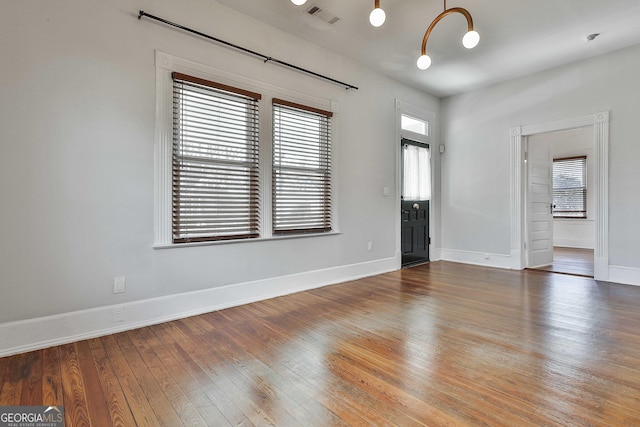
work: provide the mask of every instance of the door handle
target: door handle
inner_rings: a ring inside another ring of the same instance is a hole
[[[420,209],[420,205],[418,203],[414,203],[412,207],[412,208],[418,210],[416,209]]]

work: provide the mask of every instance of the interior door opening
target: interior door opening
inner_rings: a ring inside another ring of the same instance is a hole
[[[589,277],[594,277],[595,218],[594,173],[595,162],[593,160],[594,150],[593,125],[573,129],[535,134],[526,137],[525,146],[527,162],[525,179],[526,221],[526,268]],[[552,165],[553,173],[552,184],[549,188],[548,168]],[[551,213],[546,207],[551,206]]]
[[[556,121],[536,124],[528,124],[510,128],[511,152],[510,164],[511,190],[511,254],[512,268],[518,270],[527,268],[526,203],[527,188],[524,184],[526,180],[525,145],[527,137],[552,132],[566,131],[586,127],[591,134],[590,140],[593,141],[592,174],[593,215],[594,233],[593,275],[595,280],[608,281],[610,277],[609,252],[609,147],[610,141],[609,134],[610,116],[608,110],[578,117],[572,117]]]
[[[429,262],[429,246],[430,242],[429,231],[429,205],[431,197],[431,179],[430,150],[428,144],[402,138],[401,148],[402,169],[401,200],[401,235],[402,263],[403,267]]]

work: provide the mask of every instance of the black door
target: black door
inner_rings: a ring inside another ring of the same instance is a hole
[[[430,166],[428,145],[408,140],[402,139],[402,170],[401,225],[402,266],[428,262],[429,258],[429,209],[430,187]]]
[[[429,200],[402,200],[402,266],[429,261],[429,239],[428,235],[429,225]]]

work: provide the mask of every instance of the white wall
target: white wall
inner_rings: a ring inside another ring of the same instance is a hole
[[[534,144],[540,141],[546,141],[550,143],[554,159],[578,156],[587,156],[587,219],[554,218],[553,229],[553,246],[569,247],[591,249],[595,248],[595,195],[594,150],[593,125],[582,128],[531,135],[528,139],[528,144]]]
[[[511,126],[530,125],[583,116],[602,111],[610,111],[609,216],[609,262],[612,280],[640,284],[640,222],[637,214],[640,210],[640,198],[628,196],[636,193],[640,185],[640,170],[637,166],[637,160],[640,156],[640,136],[637,125],[637,117],[640,112],[640,98],[632,94],[640,92],[640,81],[637,77],[637,71],[640,67],[640,45],[472,92],[444,99],[441,106],[442,120],[442,140],[448,149],[442,157],[442,238],[443,254],[448,250],[478,254],[489,251],[509,258],[510,244],[510,193],[509,130]]]
[[[395,98],[438,114],[439,100],[375,73],[354,62],[233,11],[212,0],[142,0],[134,4],[127,0],[61,0],[53,2],[25,0],[6,2],[0,15],[1,62],[0,99],[0,260],[0,351],[28,343],[16,343],[22,323],[12,322],[91,309],[86,316],[104,314],[100,308],[120,303],[127,310],[140,310],[132,303],[181,293],[217,289],[236,284],[265,283],[274,278],[298,277],[286,290],[305,288],[306,273],[333,271],[332,281],[343,280],[356,270],[338,270],[344,266],[359,266],[358,275],[399,266],[396,243],[399,198],[397,194]],[[338,100],[340,108],[336,139],[336,190],[341,235],[273,241],[251,242],[161,250],[153,249],[154,189],[155,70],[154,59],[156,49],[208,66],[303,93]],[[136,19],[140,9],[252,49],[359,86],[360,90],[346,92],[343,88],[257,59],[145,19]],[[123,275],[127,278],[127,293],[113,295],[113,277]],[[252,299],[240,289],[236,299]],[[383,187],[390,187],[391,195],[383,196]],[[373,241],[373,251],[366,250],[368,241]],[[91,333],[74,329],[70,334]],[[91,327],[108,329],[108,324]]]

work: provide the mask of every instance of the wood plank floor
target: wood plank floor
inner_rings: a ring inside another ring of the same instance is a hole
[[[475,426],[640,426],[640,288],[599,282],[590,279],[535,271],[508,271],[444,262],[435,263],[127,332],[0,359],[0,405],[65,405],[66,426],[349,426]]]
[[[594,277],[594,249],[585,249],[561,247],[554,247],[553,252],[553,263],[547,266],[540,267],[536,269],[559,273],[577,275],[589,277]]]

